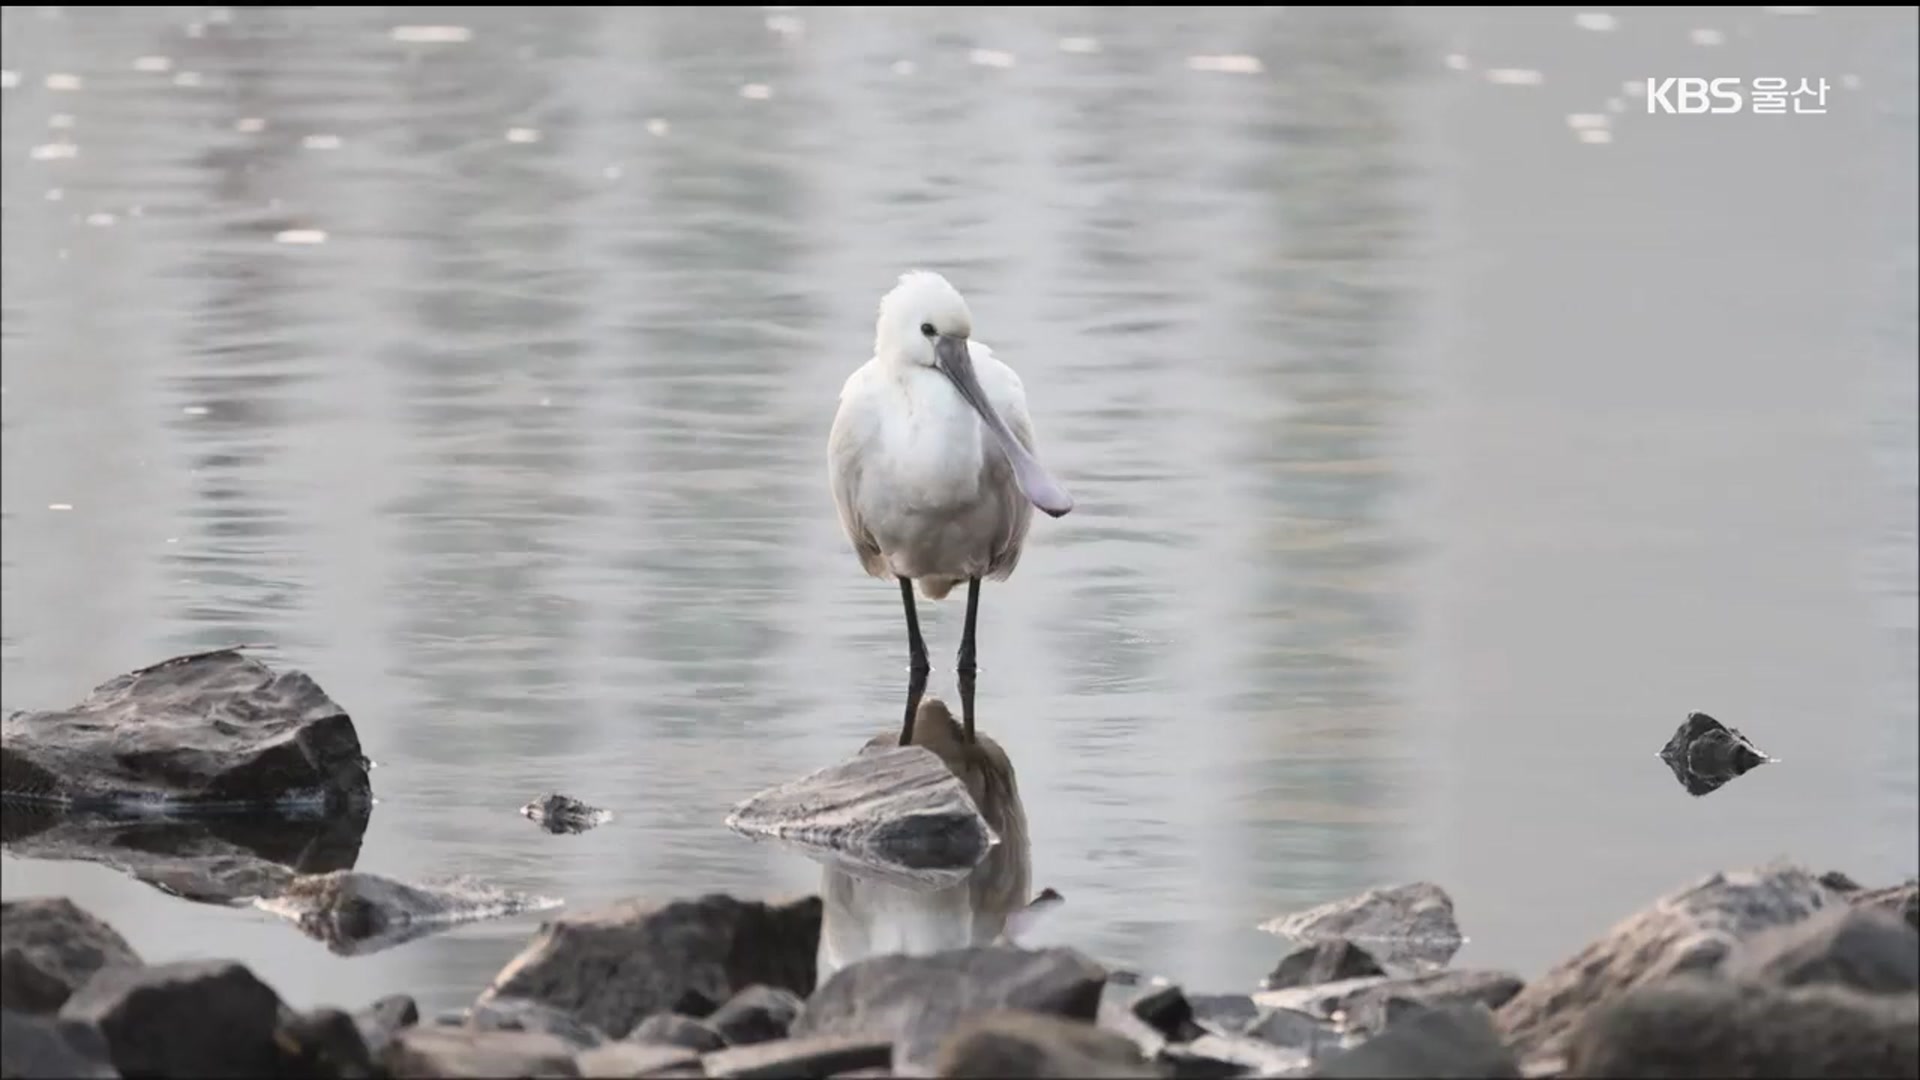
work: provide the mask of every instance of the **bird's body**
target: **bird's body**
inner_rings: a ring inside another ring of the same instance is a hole
[[[999,745],[986,736],[969,740],[947,706],[935,697],[921,702],[911,743],[935,752],[962,783],[999,840],[966,880],[943,889],[921,892],[858,877],[831,867],[825,870],[822,888],[823,912],[817,963],[817,980],[823,984],[834,971],[867,957],[894,953],[916,955],[993,942],[1009,930],[1009,916],[1028,906],[1030,882],[1030,851],[1026,819],[1011,761]],[[897,736],[884,733],[869,740],[864,749],[900,745]]]
[[[867,573],[878,578],[911,578],[925,599],[941,600],[957,585],[972,578],[1006,579],[1017,565],[1032,516],[1032,505],[1020,488],[1007,455],[996,446],[976,413],[942,373],[927,367],[903,367],[875,357],[847,378],[830,438],[831,482],[843,525]],[[981,342],[968,345],[976,376],[989,401],[1024,449],[1033,452],[1033,437],[1020,378]]]
[[[913,672],[900,741],[908,744],[929,667],[912,596],[915,581],[926,599],[941,600],[964,580],[970,587],[958,668],[966,737],[973,737],[974,634],[981,579],[1006,580],[1020,560],[1034,506],[1057,518],[1072,510],[1073,499],[1038,462],[1024,388],[1018,374],[971,338],[973,318],[962,296],[939,274],[913,271],[883,298],[877,320],[873,356],[844,382],[828,442],[829,479],[839,519],[863,567],[872,576],[900,580]]]

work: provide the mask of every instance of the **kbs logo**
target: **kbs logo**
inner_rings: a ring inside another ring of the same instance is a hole
[[[1823,78],[1812,81],[1800,78],[1798,88],[1790,91],[1788,79],[1773,77],[1753,79],[1749,96],[1743,98],[1741,78],[1720,78],[1671,77],[1664,79],[1648,79],[1646,83],[1647,113],[1690,114],[1736,114],[1746,108],[1757,114],[1787,113],[1789,101],[1795,114],[1824,114],[1829,83]]]
[[[1742,81],[1737,78],[1720,78],[1711,80],[1687,77],[1672,77],[1665,79],[1649,79],[1647,83],[1648,114],[1663,112],[1671,114],[1726,114],[1740,112],[1745,102],[1739,90]]]

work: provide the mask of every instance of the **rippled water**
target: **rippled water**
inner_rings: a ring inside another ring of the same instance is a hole
[[[1040,520],[1017,575],[983,594],[980,721],[1014,756],[1033,830],[1035,882],[1067,897],[1040,935],[1217,989],[1252,983],[1282,952],[1258,920],[1370,885],[1428,876],[1452,890],[1471,943],[1457,961],[1535,973],[1647,899],[1709,870],[1786,855],[1874,882],[1913,872],[1916,837],[1916,36],[1914,11],[1635,10],[1610,23],[1565,10],[1439,12],[1284,10],[5,9],[2,21],[4,705],[63,706],[114,674],[186,650],[247,640],[316,677],[350,712],[380,769],[360,868],[408,879],[462,873],[586,906],[620,896],[811,889],[814,865],[721,828],[733,801],[843,756],[896,722],[907,667],[895,589],[864,577],[836,525],[823,453],[839,382],[868,355],[877,298],[909,266],[940,268],[968,293],[978,331],[1026,380],[1045,459],[1079,499],[1068,519]],[[295,1002],[352,1005],[408,989],[431,1011],[465,1002],[526,938],[535,916],[469,927],[364,958],[337,957],[265,913],[188,903],[96,865],[5,857],[5,895],[67,893],[118,926],[146,957],[239,956]],[[1827,115],[1648,116],[1626,82],[1663,74],[1828,79]],[[1712,711],[1780,759],[1705,799],[1689,798],[1653,756],[1690,708]],[[613,810],[614,821],[582,836],[549,836],[515,811],[550,788]],[[949,693],[962,604],[922,605],[939,692]]]

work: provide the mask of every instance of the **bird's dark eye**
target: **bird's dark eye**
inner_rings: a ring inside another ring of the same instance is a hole
[[[920,332],[924,335],[930,338],[935,337],[937,333],[936,329],[932,323],[923,323],[920,327]]]

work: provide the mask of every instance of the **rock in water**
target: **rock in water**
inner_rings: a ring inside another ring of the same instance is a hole
[[[1296,951],[1284,958],[1264,982],[1264,988],[1269,990],[1309,986],[1350,979],[1386,975],[1384,969],[1364,950],[1348,941],[1324,941]]]
[[[614,1038],[624,1038],[643,1017],[673,1010],[693,992],[708,1000],[726,1001],[738,990],[760,983],[805,995],[813,990],[821,904],[816,896],[776,905],[713,894],[656,907],[635,900],[546,922],[530,944],[498,974],[481,997],[514,996],[530,998],[568,1011]]]
[[[371,795],[367,764],[351,720],[308,676],[298,672],[278,673],[229,649],[175,658],[110,680],[71,709],[11,714],[0,728],[0,790],[11,800],[57,805],[77,810],[121,811],[130,807],[229,808],[316,806],[331,811],[369,802]]]
[[[1418,971],[1442,967],[1464,943],[1449,895],[1435,884],[1420,882],[1388,888],[1371,889],[1360,895],[1269,920],[1260,929],[1304,943],[1345,942],[1361,943],[1382,965]]]
[[[278,1076],[284,1057],[275,1037],[282,1007],[276,993],[240,964],[218,961],[173,963],[146,967],[119,967],[103,970],[72,995],[59,1013],[60,1019],[93,1026],[104,1038],[114,1067],[125,1076]]]
[[[290,814],[267,810],[235,814],[204,814],[134,819],[91,813],[73,813],[45,806],[9,806],[0,829],[7,850],[21,857],[48,860],[76,860],[100,863],[171,895],[197,902],[228,905],[277,894],[298,875],[350,869],[357,860],[370,809],[366,804],[325,816],[310,813]]]
[[[331,951],[343,955],[366,955],[464,923],[559,907],[559,900],[517,894],[465,878],[417,887],[368,873],[342,871],[293,879],[276,895],[258,902],[257,907],[292,920],[303,932],[326,943]]]
[[[1695,712],[1689,715],[1662,750],[1660,756],[1686,790],[1696,797],[1711,793],[1729,781],[1771,760],[1736,729],[1729,728],[1707,714]]]
[[[32,1015],[56,1012],[77,989],[104,967],[140,965],[139,957],[115,930],[64,898],[37,898],[0,903],[0,1006]]]
[[[1023,950],[1004,946],[979,946],[922,956],[882,955],[842,968],[812,995],[793,1029],[795,1036],[820,1035],[866,1036],[895,1043],[897,1067],[917,1067],[929,1061],[960,1021],[979,1014],[1004,1009],[1024,1010],[1088,1022],[1095,1021],[1107,976],[1105,970],[1072,949]]]
[[[1586,1011],[1627,991],[1679,973],[1714,971],[1739,944],[1766,930],[1798,922],[1831,904],[1846,902],[1807,871],[1793,867],[1770,867],[1758,870],[1715,875],[1661,899],[1650,908],[1616,925],[1608,934],[1531,983],[1497,1012],[1498,1021],[1518,1054],[1524,1058],[1564,1052],[1568,1033]]]
[[[1910,1078],[1920,1074],[1920,997],[1913,994],[1873,995],[1825,984],[1785,988],[1764,983],[1683,976],[1628,991],[1584,1013],[1569,1040],[1566,1075],[1637,1080],[1670,1077],[1811,1077]]]
[[[727,819],[727,827],[752,838],[771,838],[791,845],[817,861],[859,877],[917,891],[944,889],[965,880],[997,840],[966,788],[935,752],[916,746],[870,747],[848,760],[755,795],[736,806]]]
[[[576,799],[556,793],[550,793],[523,806],[520,812],[549,832],[557,834],[583,832],[611,820],[612,816],[610,812],[590,806]]]

